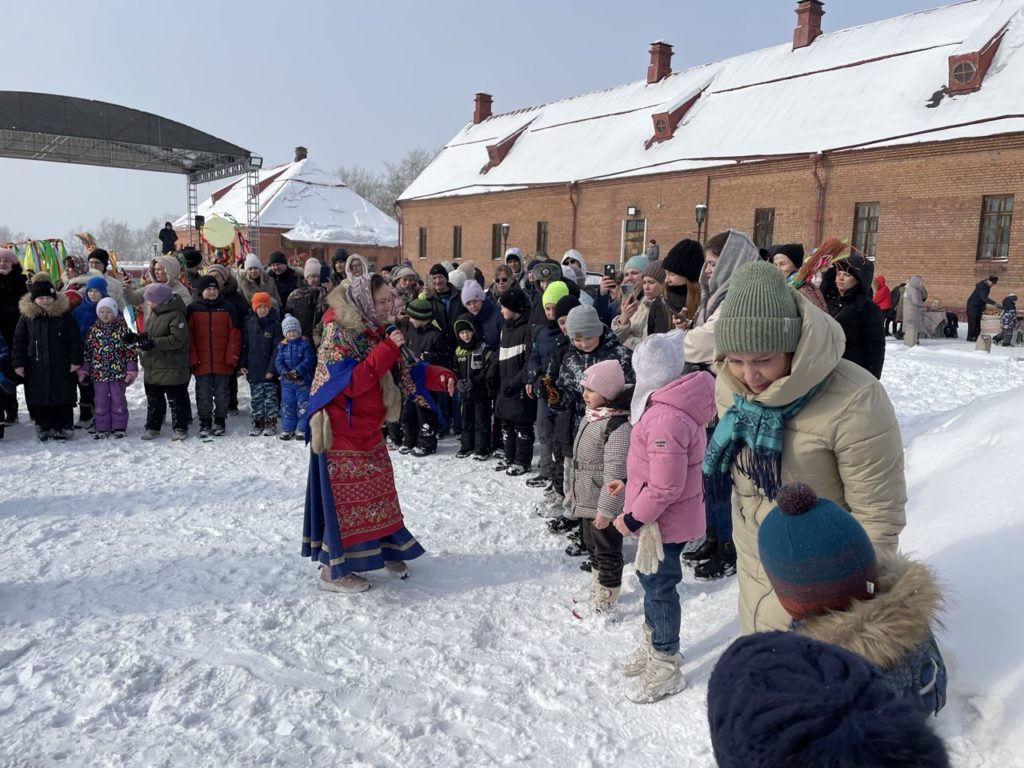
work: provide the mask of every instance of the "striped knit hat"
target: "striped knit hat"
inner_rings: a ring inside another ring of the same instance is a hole
[[[715,332],[716,356],[723,356],[730,353],[795,353],[801,334],[801,320],[797,307],[793,289],[789,288],[779,270],[766,262],[752,261],[736,269],[730,280],[726,297],[722,304]]]
[[[409,317],[415,319],[423,321],[430,321],[433,317],[433,307],[430,301],[424,298],[417,298],[407,304],[405,310]]]
[[[759,528],[758,544],[761,563],[780,603],[793,618],[799,621],[830,610],[846,610],[854,600],[865,600],[873,597],[877,576],[876,554],[871,542],[861,525],[852,515],[833,501],[819,498],[807,484],[795,483],[782,487],[776,499],[777,506],[770,511]]]

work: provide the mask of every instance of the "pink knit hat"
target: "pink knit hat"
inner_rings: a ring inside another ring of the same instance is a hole
[[[610,402],[619,397],[625,387],[624,373],[619,362],[615,360],[605,360],[588,367],[584,372],[581,382],[581,386],[593,390]]]

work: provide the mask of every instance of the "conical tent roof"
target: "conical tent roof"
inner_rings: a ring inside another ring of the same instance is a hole
[[[398,225],[395,220],[360,196],[335,176],[326,172],[307,159],[297,161],[261,170],[259,174],[260,202],[260,227],[285,229],[283,236],[294,241],[350,244],[395,247],[398,243]],[[219,189],[199,205],[197,213],[206,217],[216,214],[231,216],[243,225],[247,220],[247,180],[242,177]],[[187,215],[173,223],[180,229],[188,226]]]

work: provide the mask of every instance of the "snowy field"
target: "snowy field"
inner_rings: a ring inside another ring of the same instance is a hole
[[[531,509],[542,493],[470,460],[455,460],[455,441],[445,439],[436,458],[392,455],[407,525],[428,550],[405,583],[371,573],[374,589],[354,597],[318,592],[315,565],[299,557],[306,452],[302,445],[249,436],[246,417],[231,417],[228,437],[207,445],[197,440],[140,442],[145,399],[138,383],[130,389],[129,439],[40,445],[28,423],[9,428],[0,450],[5,470],[0,499],[0,766],[690,766],[713,767],[705,713],[707,679],[720,653],[737,634],[735,579],[701,585],[687,572],[682,585],[685,691],[657,705],[627,703],[615,659],[636,644],[642,619],[641,592],[630,564],[624,578],[621,620],[609,626],[570,616],[571,595],[589,580]],[[950,670],[949,704],[935,723],[959,766],[1024,766],[1024,521],[1019,473],[1024,444],[1024,349],[976,353],[966,342],[928,341],[912,350],[890,343],[883,380],[905,428],[910,502],[902,547],[933,564],[950,593],[945,630],[939,636]]]

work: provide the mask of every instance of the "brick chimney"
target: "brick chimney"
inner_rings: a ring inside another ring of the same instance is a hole
[[[294,161],[296,162],[307,159],[308,151],[306,147],[302,146],[297,146],[294,151]]]
[[[472,122],[475,125],[480,123],[489,118],[492,114],[492,95],[485,93],[476,93],[474,100],[474,110]]]
[[[661,41],[656,41],[652,43],[649,53],[651,57],[649,66],[647,72],[647,84],[657,83],[672,73],[671,71],[672,45]]]
[[[822,27],[821,20],[824,13],[823,7],[824,3],[819,0],[799,0],[796,10],[797,18],[797,26],[794,32],[793,50],[809,46],[816,38],[822,34]]]

